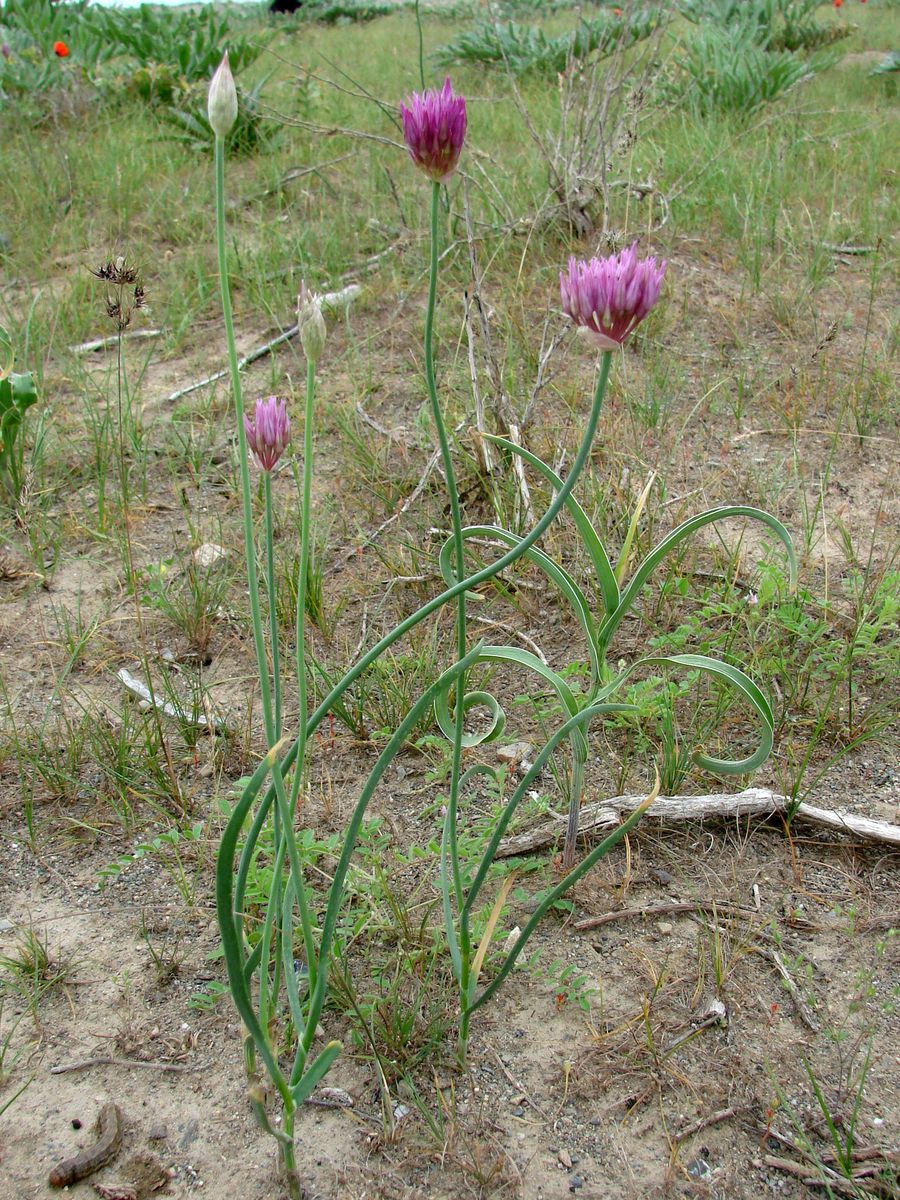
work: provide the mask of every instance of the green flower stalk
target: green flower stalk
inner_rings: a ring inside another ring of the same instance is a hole
[[[293,777],[292,794],[292,809],[296,810],[306,761],[307,693],[307,676],[305,650],[305,626],[308,574],[312,531],[311,508],[311,494],[313,463],[313,421],[316,365],[324,349],[327,332],[319,297],[308,290],[304,280],[298,302],[298,324],[302,346],[307,362],[306,395],[304,422],[303,464],[301,502],[301,549],[297,593],[296,628],[298,696],[300,719],[297,762]]]
[[[264,400],[257,400],[253,420],[245,412],[243,421],[248,447],[255,463],[263,473],[266,553],[266,583],[268,596],[274,706],[272,738],[276,741],[281,735],[282,699],[274,556],[274,518],[271,481],[271,475],[290,440],[290,423],[285,400],[271,396]]]
[[[432,181],[431,200],[429,285],[425,322],[424,343],[426,385],[448,491],[457,581],[463,578],[465,569],[461,514],[452,455],[437,393],[434,363],[433,336],[438,270],[439,218],[440,186],[455,172],[463,146],[467,124],[466,103],[464,97],[454,96],[449,77],[441,90],[412,94],[407,105],[400,106],[404,135],[413,162]],[[462,905],[462,888],[456,832],[466,701],[464,676],[459,676],[455,697],[447,824],[451,831],[447,844],[457,907]],[[456,596],[457,658],[465,657],[467,640],[465,591]]]

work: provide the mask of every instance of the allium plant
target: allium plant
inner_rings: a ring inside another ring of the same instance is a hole
[[[259,1123],[277,1139],[292,1195],[300,1196],[294,1141],[295,1113],[341,1052],[339,1042],[313,1047],[328,993],[329,969],[347,874],[367,806],[391,762],[430,707],[453,749],[440,857],[440,883],[445,931],[460,998],[459,1056],[465,1058],[471,1015],[496,992],[549,907],[633,827],[657,792],[564,877],[541,902],[488,983],[478,989],[485,956],[507,892],[501,888],[480,945],[475,947],[470,923],[497,848],[521,800],[562,742],[569,741],[578,782],[586,761],[590,722],[611,713],[637,713],[635,706],[615,700],[614,693],[632,671],[646,664],[710,672],[732,685],[753,709],[763,730],[759,750],[738,762],[695,755],[703,767],[724,772],[753,770],[766,756],[772,744],[773,715],[761,691],[738,668],[698,655],[655,656],[638,660],[614,675],[604,661],[612,635],[652,571],[672,548],[704,524],[740,514],[764,521],[786,545],[794,574],[794,559],[788,532],[770,515],[741,506],[716,509],[687,521],[660,543],[620,591],[628,546],[614,571],[606,551],[572,492],[590,456],[614,352],[657,302],[665,266],[630,249],[611,259],[571,264],[562,281],[563,306],[601,352],[596,386],[578,449],[565,481],[529,452],[501,438],[493,439],[524,459],[552,485],[555,495],[547,510],[525,537],[494,526],[462,526],[453,462],[435,381],[433,335],[439,255],[438,217],[439,189],[455,169],[464,145],[466,102],[449,87],[415,96],[401,110],[410,155],[432,183],[430,276],[424,335],[426,387],[448,487],[452,531],[439,556],[447,588],[397,625],[347,671],[312,713],[307,710],[304,615],[310,518],[315,373],[324,345],[325,327],[318,299],[303,286],[297,319],[307,363],[301,530],[303,535],[297,604],[297,678],[300,720],[294,741],[282,737],[277,635],[273,619],[268,650],[260,616],[249,475],[251,449],[265,473],[267,528],[271,518],[270,474],[287,441],[287,414],[273,398],[258,405],[254,422],[244,415],[234,339],[225,251],[224,146],[231,108],[226,65],[217,74],[209,109],[216,107],[216,200],[218,253],[240,460],[247,572],[267,753],[245,786],[225,828],[217,861],[217,906],[230,989],[243,1023],[250,1101]],[[377,760],[352,813],[321,914],[302,869],[294,826],[311,736],[357,679],[392,645],[443,606],[455,604],[456,659],[410,709]],[[478,863],[461,862],[456,822],[465,785],[481,767],[461,773],[462,749],[498,737],[505,723],[501,703],[485,692],[465,693],[466,674],[478,662],[506,662],[532,670],[555,690],[566,716],[506,804]],[[538,565],[573,607],[587,637],[592,679],[587,694],[578,698],[540,657],[512,646],[468,645],[465,595],[525,556]],[[604,613],[596,618],[576,581],[535,545],[565,506],[574,520],[596,574]],[[244,911],[249,875],[266,828],[273,830],[272,889],[261,928],[249,924]],[[492,563],[466,576],[465,540],[486,535],[510,548]],[[257,1073],[261,1062],[281,1102],[280,1122],[271,1123]],[[490,728],[477,736],[464,732],[465,714],[475,705],[491,710]],[[573,862],[580,786],[572,792],[567,855]],[[267,577],[271,603],[275,589],[268,532]],[[285,1066],[285,1024],[293,1058]]]

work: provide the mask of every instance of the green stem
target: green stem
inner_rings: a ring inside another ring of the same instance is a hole
[[[277,615],[275,566],[274,561],[274,524],[271,479],[271,471],[264,471],[265,532],[266,544],[266,583],[268,595],[270,635],[272,666],[272,680],[274,699],[274,726],[273,733],[275,742],[281,736],[282,718],[282,702],[280,668],[279,634]]]
[[[313,452],[313,409],[315,389],[315,363],[308,360],[305,413],[304,418],[303,465],[301,515],[301,548],[297,592],[296,639],[299,727],[297,742],[297,768],[294,772],[292,783],[292,811],[296,811],[301,781],[304,774],[307,740],[307,675],[305,653],[305,630],[306,602],[310,547],[312,532],[311,509],[311,491]]]
[[[294,1138],[294,1126],[296,1110],[284,1111],[283,1118],[283,1140],[279,1139],[279,1144],[281,1149],[283,1166],[289,1195],[292,1200],[302,1200],[304,1193],[297,1173],[296,1164]]]
[[[437,393],[434,364],[433,333],[438,270],[439,214],[440,184],[432,181],[431,224],[431,245],[428,300],[426,312],[424,340],[426,384],[448,490],[453,537],[457,581],[464,579],[464,553],[460,507],[451,451]],[[455,719],[446,829],[454,891],[458,908],[462,903],[462,887],[456,828],[461,767],[464,714],[465,679],[460,675],[455,690]],[[466,651],[466,604],[465,591],[456,596],[457,658],[464,658]],[[462,944],[462,974],[467,974],[468,956],[466,947]]]
[[[425,89],[424,54],[424,44],[420,8],[420,0],[415,0],[415,12],[418,35],[418,50],[420,81],[423,92]]]
[[[569,807],[562,862],[563,871],[569,871],[574,866],[581,804],[584,783],[585,751],[586,747],[581,739],[572,738],[572,769],[570,781]]]
[[[230,291],[227,269],[225,234],[225,140],[217,136],[215,146],[217,252],[223,314],[236,419],[244,531],[244,544],[250,606],[267,744],[270,748],[276,741],[268,667],[260,610],[246,432],[244,425],[244,407],[235,341]]]

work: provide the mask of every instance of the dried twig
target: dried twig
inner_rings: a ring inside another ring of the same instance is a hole
[[[160,713],[183,724],[200,728],[211,728],[223,733],[227,731],[226,723],[217,718],[201,714],[194,714],[156,695],[140,680],[134,676],[125,668],[120,668],[116,675],[127,691]]]
[[[490,477],[494,470],[493,454],[490,442],[484,436],[486,432],[484,417],[484,404],[479,384],[477,365],[475,355],[475,342],[471,316],[472,303],[468,291],[464,296],[464,314],[471,385],[475,409],[475,426],[479,435],[477,445],[482,467],[486,475]]]
[[[267,105],[261,105],[260,107],[265,116],[284,125],[298,128],[322,137],[344,136],[359,141],[369,141],[389,146],[408,154],[408,146],[392,138],[371,132],[335,125],[326,125],[309,121],[296,117],[290,117]]]
[[[424,470],[412,492],[406,498],[398,509],[371,533],[345,553],[344,560],[350,560],[364,548],[374,543],[383,533],[388,528],[409,510],[421,494],[435,469],[440,470],[440,450],[435,450],[429,457]],[[467,424],[463,420],[453,430],[454,435],[459,433]]]
[[[693,1136],[707,1128],[733,1118],[745,1110],[734,1107],[730,1107],[714,1113],[693,1123],[689,1126],[674,1135],[674,1140],[679,1143]]]
[[[481,616],[475,615],[472,620],[489,627],[500,629],[509,635],[520,639],[536,656],[545,666],[549,666],[547,659],[538,643],[523,631],[514,627],[510,624]]]
[[[521,1098],[525,1100],[544,1120],[549,1122],[551,1118],[534,1100],[524,1088],[521,1083],[511,1073],[496,1050],[493,1050],[493,1056],[498,1066],[508,1081],[516,1090]]]
[[[299,331],[299,326],[295,324],[266,343],[250,352],[238,361],[239,371],[268,354],[281,345],[295,337]],[[361,287],[355,284],[351,284],[337,291],[328,293],[319,298],[323,309],[334,311],[347,308],[350,302],[361,293]],[[217,382],[229,374],[229,368],[225,368],[213,374],[174,392],[165,398],[167,402],[174,402],[203,387]]]
[[[70,347],[71,353],[81,355],[96,351],[118,347],[120,336],[123,341],[147,340],[163,336],[166,330],[160,328],[156,329],[149,329],[129,330],[122,333],[95,339]]]
[[[816,1033],[820,1032],[820,1026],[813,1016],[809,1007],[789,973],[783,960],[776,950],[759,946],[750,946],[750,951],[758,954],[773,965],[781,977],[794,1003],[798,1015],[811,1031]]]
[[[763,1160],[765,1165],[790,1174],[798,1178],[807,1185],[822,1187],[828,1186],[833,1190],[854,1198],[859,1196],[859,1190],[852,1182],[843,1178],[835,1172],[829,1170],[823,1166],[822,1170],[827,1176],[827,1180],[819,1173],[804,1165],[793,1160],[770,1155],[765,1155]]]
[[[354,156],[352,151],[344,154],[323,162],[302,167],[294,167],[285,172],[274,186],[267,188],[263,191],[247,197],[243,203],[248,204],[262,198],[277,194],[289,183],[311,174],[318,174],[327,168],[338,164]]]
[[[157,1061],[149,1061],[113,1058],[109,1056],[98,1056],[52,1067],[49,1074],[56,1075],[90,1069],[97,1066],[108,1066],[155,1070],[166,1072],[184,1073],[199,1070],[195,1066]]]
[[[521,445],[521,420],[516,415],[505,387],[503,373],[494,350],[489,322],[481,296],[482,275],[479,270],[467,188],[464,187],[464,209],[468,250],[472,276],[471,293],[466,298],[466,325],[470,370],[476,409],[476,423],[480,436],[480,450],[485,471],[491,477],[495,468],[490,445],[484,438],[484,412],[478,382],[471,311],[473,307],[479,319],[484,359],[492,392],[492,407],[496,425],[507,428],[509,440]],[[531,525],[534,520],[529,488],[522,460],[515,453],[512,457],[512,469],[516,484],[515,520]]]
[[[575,923],[574,928],[580,931],[592,930],[621,919],[636,917],[647,919],[678,914],[695,915],[700,912],[711,914],[717,913],[732,916],[758,916],[754,908],[716,901],[696,901],[694,902],[679,902],[638,909],[623,909],[584,919]]]
[[[402,431],[392,430],[382,425],[373,418],[371,416],[364,407],[362,401],[358,401],[355,407],[358,415],[362,421],[381,435],[395,441],[403,443],[407,440],[407,431]]]

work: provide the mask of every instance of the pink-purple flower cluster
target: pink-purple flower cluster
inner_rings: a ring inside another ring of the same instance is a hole
[[[586,262],[570,258],[568,272],[559,274],[563,310],[599,349],[615,350],[647,315],[658,300],[667,264],[665,260],[659,263],[654,257],[638,260],[635,244],[617,254],[603,259],[593,258]]]
[[[413,93],[406,105],[400,105],[404,136],[413,162],[434,182],[446,182],[456,169],[464,141],[467,127],[466,102],[463,97],[453,95],[449,76],[440,91],[428,90],[423,94]]]
[[[255,420],[251,421],[248,416],[244,414],[244,425],[248,443],[254,459],[259,468],[264,471],[272,471],[280,458],[290,439],[290,423],[285,400],[270,396],[267,399],[257,399],[255,406]]]

